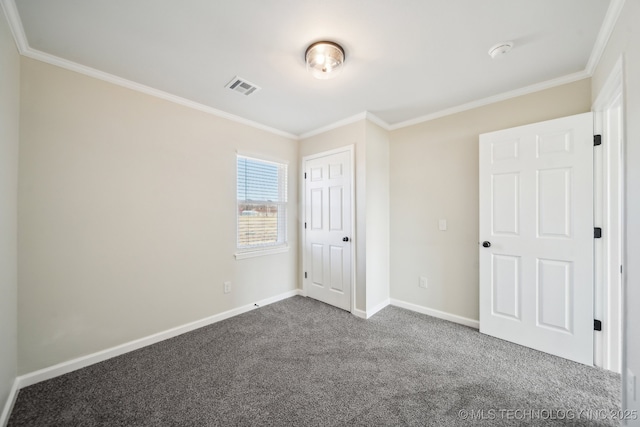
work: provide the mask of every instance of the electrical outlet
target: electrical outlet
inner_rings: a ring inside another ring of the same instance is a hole
[[[428,285],[427,284],[427,278],[423,276],[420,276],[419,279],[419,287],[425,289],[427,289]]]
[[[637,391],[636,386],[636,377],[634,373],[629,369],[627,369],[627,399],[630,401],[635,401],[637,397],[636,395]]]
[[[227,281],[228,282],[224,282],[224,293],[226,294],[231,292],[231,282]]]

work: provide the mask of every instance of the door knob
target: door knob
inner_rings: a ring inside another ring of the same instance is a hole
[[[349,237],[345,237],[341,240],[344,242],[348,242],[349,241]]]
[[[491,243],[488,241],[484,241],[482,244],[483,247],[487,248],[491,247]]]

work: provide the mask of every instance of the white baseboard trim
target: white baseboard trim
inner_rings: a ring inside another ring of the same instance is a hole
[[[232,309],[212,316],[132,341],[107,349],[88,355],[84,356],[20,376],[15,380],[19,389],[50,379],[54,378],[103,361],[159,342],[244,313],[252,310],[293,296],[300,295],[301,291],[296,289],[254,303]]]
[[[386,307],[390,304],[390,298],[389,300],[388,298],[383,301],[377,305],[372,308],[367,310],[366,315],[367,315],[367,319],[371,317]]]
[[[369,310],[364,311],[362,310],[356,309],[351,313],[357,317],[364,319],[368,319],[370,318],[378,312],[390,304],[390,301],[391,300],[387,299],[375,306]]]
[[[471,327],[479,330],[479,321],[430,308],[395,299],[391,299],[390,302],[391,305],[406,309],[423,314],[449,321]]]
[[[352,314],[359,318],[366,319],[367,319],[367,315],[366,311],[361,310],[357,309],[352,310]]]
[[[19,389],[17,377],[14,381],[9,394],[6,401],[2,412],[0,416],[0,426],[5,427],[7,426],[9,419],[11,413],[15,403]]]

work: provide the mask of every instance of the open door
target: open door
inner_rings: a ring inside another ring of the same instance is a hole
[[[592,112],[578,115],[480,135],[479,155],[480,221],[480,332],[588,365],[593,365],[594,294],[593,157],[593,121]]]

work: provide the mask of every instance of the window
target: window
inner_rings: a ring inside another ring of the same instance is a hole
[[[287,165],[238,155],[237,160],[237,247],[240,252],[267,250],[286,246],[287,180]]]

